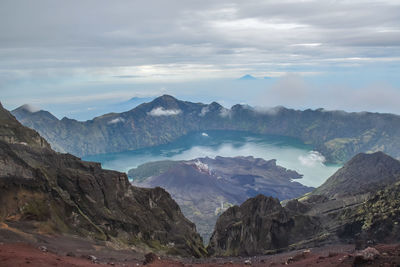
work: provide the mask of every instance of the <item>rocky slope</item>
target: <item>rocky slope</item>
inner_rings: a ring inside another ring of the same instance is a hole
[[[400,194],[400,177],[398,173],[399,162],[380,152],[369,155],[365,154],[357,155],[335,174],[323,185],[312,193],[301,198],[289,201],[284,207],[276,200],[262,196],[250,199],[240,206],[233,207],[224,212],[217,221],[208,249],[211,255],[253,255],[279,251],[283,249],[294,249],[310,247],[331,243],[354,243],[358,246],[363,246],[377,242],[399,242],[399,226],[400,214],[398,206],[398,201]]]
[[[248,157],[216,157],[215,159],[209,158],[202,158],[186,161],[163,161],[147,163],[129,171],[128,176],[133,179],[134,184],[141,187],[154,187],[159,186],[167,190],[180,206],[185,216],[195,223],[199,232],[205,241],[209,240],[218,216],[228,207],[242,203],[249,198],[261,193],[270,196],[276,197],[282,200],[295,198],[313,190],[293,180],[303,177],[296,172],[289,170],[277,165],[275,160],[266,161],[260,158]]]
[[[184,217],[179,207],[166,191],[160,188],[148,189],[133,187],[129,182],[125,174],[113,171],[103,170],[99,163],[85,162],[69,154],[60,154],[50,149],[46,141],[34,131],[21,125],[0,104],[0,224],[9,226],[22,235],[27,232],[49,235],[63,234],[68,235],[76,235],[95,240],[102,240],[114,247],[129,248],[146,251],[150,250],[166,253],[200,257],[205,254],[201,238],[196,232],[195,225]]]
[[[357,194],[364,191],[367,192],[375,191],[376,188],[381,188],[386,185],[394,183],[400,179],[400,162],[397,160],[381,152],[370,154],[361,153],[355,156],[333,175],[323,184],[315,190],[312,194],[317,195],[324,195],[330,197],[338,197],[346,195]]]
[[[383,245],[381,244],[361,250],[354,250],[354,247],[350,245],[332,246],[299,251],[293,251],[271,255],[266,255],[248,258],[234,257],[191,259],[170,259],[158,256],[154,254],[148,254],[147,258],[143,260],[131,258],[127,255],[116,258],[112,258],[100,257],[93,261],[93,257],[77,257],[61,255],[55,251],[44,252],[37,248],[25,245],[20,243],[14,244],[0,244],[0,261],[4,266],[37,267],[69,266],[78,267],[100,266],[104,265],[115,266],[136,266],[165,267],[220,267],[226,265],[232,267],[243,267],[252,266],[256,267],[277,266],[308,267],[318,266],[331,267],[339,266],[343,267],[364,266],[398,266],[400,263],[400,245]]]
[[[322,109],[301,111],[279,107],[268,110],[259,110],[243,105],[235,105],[231,109],[227,109],[214,102],[210,104],[195,103],[180,101],[170,96],[165,95],[147,103],[143,104],[127,112],[119,113],[109,113],[85,122],[81,122],[65,118],[59,120],[46,111],[31,112],[22,106],[12,112],[24,125],[35,129],[50,142],[53,147],[59,151],[65,151],[80,156],[92,154],[115,152],[168,143],[177,138],[193,131],[220,130],[240,130],[263,134],[271,134],[288,136],[300,139],[304,142],[311,145],[320,152],[331,162],[345,162],[358,153],[381,151],[400,159],[400,116],[389,114],[370,113],[366,112],[358,113],[348,113],[340,111],[326,111]]]

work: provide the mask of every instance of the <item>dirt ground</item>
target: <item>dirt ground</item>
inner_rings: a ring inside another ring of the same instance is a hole
[[[400,266],[400,245],[376,245],[375,249],[379,252],[379,256],[372,260],[368,261],[356,261],[354,247],[349,245],[336,245],[307,250],[295,251],[273,255],[244,258],[240,257],[234,258],[213,258],[197,260],[185,259],[177,260],[155,257],[145,266],[159,267],[180,266],[184,267],[195,266],[201,267],[230,266],[234,267],[245,266],[280,266],[287,265],[295,267],[308,266]],[[22,243],[0,243],[0,267],[28,266],[35,267],[60,266],[143,266],[144,264],[143,260],[129,260],[125,259],[121,262],[118,258],[114,261],[107,260],[90,255],[82,255],[78,256],[74,255],[67,256],[48,251],[43,246],[37,247]]]
[[[110,248],[105,242],[83,239],[77,236],[55,235],[44,235],[28,231],[22,232],[17,229],[30,229],[28,225],[19,225],[16,229],[15,225],[2,223],[0,227],[0,267],[28,266],[35,267],[60,266],[148,266],[158,267],[179,266],[187,267],[194,266],[199,267],[230,266],[234,267],[243,266],[278,266],[287,265],[295,267],[302,266],[400,266],[400,244],[383,244],[375,245],[370,250],[374,252],[373,258],[366,260],[359,256],[367,256],[371,254],[367,251],[363,253],[355,250],[355,246],[346,244],[330,245],[303,250],[292,251],[277,254],[252,257],[235,257],[221,258],[185,259],[169,258],[161,255],[149,254],[145,256],[146,252],[136,248],[126,250]]]

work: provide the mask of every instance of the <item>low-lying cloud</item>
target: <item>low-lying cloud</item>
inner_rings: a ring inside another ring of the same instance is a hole
[[[31,113],[34,113],[40,111],[40,108],[30,104],[25,104],[21,107],[25,110]]]
[[[231,110],[226,108],[222,108],[220,111],[219,115],[224,118],[226,118],[230,116],[231,116]]]
[[[209,112],[209,108],[210,107],[207,106],[203,107],[199,115],[199,116],[203,117]]]
[[[149,112],[147,114],[151,116],[170,116],[179,115],[182,111],[179,109],[165,109],[162,107],[158,107],[153,109]]]
[[[121,123],[125,122],[125,119],[120,117],[113,119],[108,122],[107,124],[114,124]]]
[[[326,159],[325,158],[322,154],[317,151],[310,151],[307,155],[303,156],[304,155],[300,155],[298,158],[300,162],[303,166],[311,167],[318,166],[324,163]]]

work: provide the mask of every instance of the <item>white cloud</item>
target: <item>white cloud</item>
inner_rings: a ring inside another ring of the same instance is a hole
[[[226,108],[222,108],[219,114],[221,117],[225,118],[231,116],[231,110]]]
[[[203,117],[209,112],[209,108],[210,107],[207,106],[203,107],[199,115],[199,116]]]
[[[146,114],[153,116],[170,116],[179,115],[182,111],[179,109],[165,109],[162,107],[156,107],[158,108],[154,108],[149,112]]]
[[[120,117],[113,119],[108,122],[107,124],[113,124],[125,122],[125,119]]]
[[[25,104],[21,107],[25,110],[31,113],[36,113],[34,112],[40,111],[40,108],[33,105],[27,104]]]
[[[322,154],[317,151],[311,151],[306,155],[300,155],[298,158],[302,166],[303,165],[308,167],[312,167],[323,164],[324,163],[326,159],[325,158]]]
[[[258,106],[253,109],[253,110],[258,113],[271,115],[275,115],[279,113],[284,107],[282,106],[270,107],[266,107]]]

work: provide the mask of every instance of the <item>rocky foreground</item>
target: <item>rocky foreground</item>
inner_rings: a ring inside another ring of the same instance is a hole
[[[150,251],[166,254],[200,257],[206,255],[201,238],[196,231],[195,225],[184,217],[179,207],[166,191],[160,188],[147,189],[135,187],[130,184],[126,174],[102,169],[99,163],[82,161],[73,155],[57,153],[51,149],[49,144],[35,131],[23,126],[6,110],[0,104],[0,222],[4,231],[0,231],[0,239],[9,240],[11,235],[17,234],[23,240],[37,243],[46,236],[78,236],[94,242],[101,242],[101,245],[121,249],[129,249],[133,247],[143,253]]]
[[[8,244],[0,243],[0,266],[23,266],[36,267],[59,266],[73,266],[77,267],[90,266],[147,266],[160,267],[179,266],[183,267],[196,266],[201,267],[230,266],[234,267],[245,266],[291,266],[295,267],[306,266],[399,266],[400,262],[400,245],[377,245],[361,250],[355,250],[352,245],[330,246],[305,250],[293,251],[279,254],[253,257],[217,258],[213,258],[198,260],[180,260],[157,256],[156,254],[148,254],[144,257],[132,260],[131,255],[118,254],[118,258],[105,254],[99,257],[91,254],[86,254],[76,255],[71,253],[67,255],[59,251],[50,251],[44,246],[37,247],[21,243],[14,243]]]

